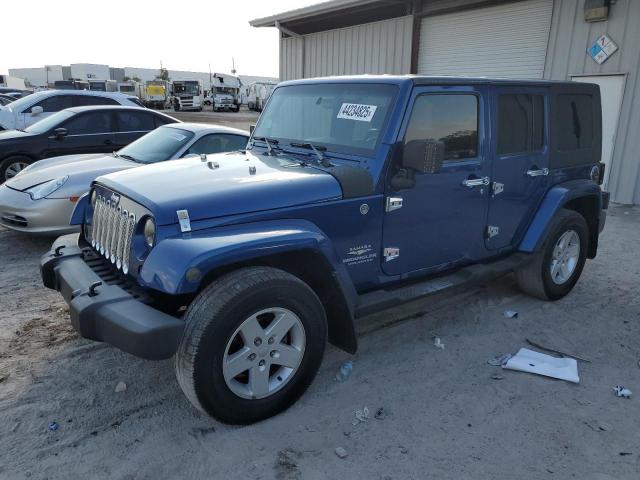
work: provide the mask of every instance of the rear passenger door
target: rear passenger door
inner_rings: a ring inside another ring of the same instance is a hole
[[[499,87],[494,90],[492,97],[493,126],[492,155],[491,195],[486,240],[487,249],[492,250],[515,246],[524,233],[546,190],[549,168],[548,125],[548,95],[546,89],[542,88]]]
[[[120,110],[116,112],[117,124],[117,131],[115,134],[116,149],[119,149],[136,140],[157,127],[156,116],[149,112],[134,110]]]
[[[51,132],[48,139],[49,145],[49,157],[53,156],[74,154],[91,153],[109,153],[114,150],[113,141],[113,118],[112,111],[108,110],[99,110],[79,113],[59,126],[67,130],[67,134],[62,137],[58,137]]]

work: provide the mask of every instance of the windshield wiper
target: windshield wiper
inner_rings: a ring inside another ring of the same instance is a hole
[[[325,167],[329,167],[333,166],[324,155],[322,152],[326,151],[328,149],[325,147],[320,145],[316,145],[306,142],[292,142],[288,145],[299,148],[310,149],[314,152],[318,159],[319,164]]]
[[[133,161],[138,163],[142,163],[139,160],[129,155],[125,154],[117,154],[117,157],[119,157],[123,158],[127,160]]]
[[[266,143],[269,155],[275,155],[274,152],[272,145],[278,145],[279,143],[279,139],[269,138],[265,136],[261,136],[263,137],[253,137],[254,141],[256,140],[263,141]],[[254,143],[254,142],[253,143],[252,141],[252,146]]]

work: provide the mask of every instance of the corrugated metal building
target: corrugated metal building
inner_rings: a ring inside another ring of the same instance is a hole
[[[608,164],[607,187],[615,202],[640,204],[640,35],[640,0],[335,0],[249,22],[255,27],[277,27],[280,31],[280,80],[321,76],[368,73],[501,76],[516,78],[539,78],[595,82],[600,84],[603,102],[603,161]],[[619,47],[616,51],[608,44],[587,50],[605,34]],[[601,50],[597,57],[601,64],[591,57]]]

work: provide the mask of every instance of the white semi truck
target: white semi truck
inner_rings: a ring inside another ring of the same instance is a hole
[[[117,91],[124,94],[136,96],[141,99],[144,98],[143,89],[143,85],[139,82],[130,80],[123,82],[118,82],[117,87]]]
[[[191,110],[202,111],[204,103],[203,90],[202,82],[199,80],[177,80],[172,82],[171,87],[171,102],[175,111],[184,110]]]
[[[117,81],[113,80],[99,80],[89,79],[89,90],[98,91],[110,92],[114,92],[118,91]]]
[[[268,99],[275,88],[276,84],[275,82],[254,82],[249,84],[247,90],[247,105],[249,110],[262,111]]]

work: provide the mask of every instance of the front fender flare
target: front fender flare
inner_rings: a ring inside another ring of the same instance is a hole
[[[599,209],[601,208],[601,188],[591,180],[583,179],[566,182],[555,186],[549,190],[542,201],[534,218],[519,245],[518,250],[525,252],[536,252],[545,240],[549,227],[553,218],[560,209],[570,201],[582,197],[593,196],[597,198]]]

